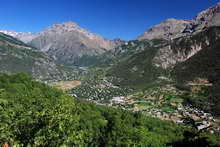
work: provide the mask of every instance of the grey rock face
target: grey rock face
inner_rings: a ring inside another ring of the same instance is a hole
[[[158,25],[155,26],[151,28],[146,32],[137,39],[139,40],[143,40],[162,39],[171,40],[169,39],[180,37],[180,35],[186,28],[188,26],[192,23],[191,21],[183,20],[171,19],[167,19],[167,20]]]
[[[161,67],[167,69],[165,68],[173,67],[177,63],[185,61],[193,56],[201,50],[208,47],[213,45],[220,37],[220,27],[213,27],[198,33],[192,36],[187,36],[179,38],[174,39],[169,45],[160,49],[156,55],[153,60],[153,62],[156,66]]]
[[[213,26],[219,26],[220,24],[220,3],[219,3],[215,5],[214,6],[207,9],[201,12],[196,16],[195,20],[197,25],[199,25],[198,29],[199,28],[201,28]]]
[[[204,30],[205,29],[209,27],[218,26],[220,26],[220,2],[212,7],[209,8],[201,12],[192,20],[182,20],[172,19],[168,19],[160,24],[157,25],[153,27],[148,30],[142,35],[137,39],[139,40],[145,40],[160,39],[171,40],[176,38],[185,36],[189,35],[193,35]]]
[[[168,41],[168,45],[160,49],[157,53],[153,60],[154,66],[165,68],[174,67],[177,63],[185,61],[194,55],[201,50],[209,46],[214,44],[216,40],[220,39],[220,2],[212,7],[209,8],[201,12],[192,20],[183,20],[169,19],[163,22],[162,23],[151,28],[141,36],[137,39],[144,40],[163,39]]]
[[[68,64],[74,64],[75,59],[84,55],[93,55],[102,53],[113,48],[116,44],[115,42],[107,39],[105,39],[98,35],[92,33],[86,30],[81,28],[76,24],[72,22],[64,22],[66,23],[56,24],[43,31],[39,33],[39,35],[30,42],[28,43],[31,45],[42,50],[42,51],[47,53],[52,56],[56,59],[61,63]]]
[[[124,41],[120,39],[116,39],[110,40],[111,39],[106,39],[96,34],[92,33],[87,30],[80,27],[75,23],[73,22],[63,22],[65,23],[56,24],[40,32],[35,34],[31,33],[24,33],[16,32],[12,31],[0,30],[0,32],[2,32],[20,40],[30,45],[31,46],[35,47],[53,57],[58,63],[69,64],[74,64],[75,60],[77,60],[84,55],[86,55],[90,56],[100,54],[112,49],[116,46],[120,45],[124,43]]]

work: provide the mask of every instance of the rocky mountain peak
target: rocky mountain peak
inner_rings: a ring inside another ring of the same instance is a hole
[[[55,24],[46,29],[41,32],[40,33],[40,34],[49,33],[61,33],[75,31],[82,29],[75,23],[70,21],[68,22],[66,22]]]
[[[75,23],[71,21],[67,21],[69,22],[58,23],[60,24],[55,24],[51,27],[58,28],[69,28],[67,29],[79,28],[79,26]]]
[[[73,22],[62,22],[64,23],[55,24],[48,28],[40,32],[38,36],[30,42],[28,43],[31,45],[37,48],[55,58],[59,63],[66,64],[73,64],[80,58],[85,55],[86,56],[91,56],[103,53],[107,50],[112,50],[115,46],[120,45],[120,41],[115,41],[108,39],[106,39],[101,36],[91,32],[86,29],[82,28],[75,23]]]
[[[69,21],[65,22],[64,22],[61,24],[72,27],[77,26],[78,26],[75,22]]]
[[[196,19],[188,20],[179,20],[172,18],[166,20],[157,25],[154,26],[148,30],[142,35],[137,39],[140,40],[146,40],[159,39],[163,39],[168,40],[177,38],[182,37],[187,35],[191,35],[193,33],[195,34],[202,31],[203,30],[208,27],[216,26],[220,26],[220,2],[215,5],[199,13],[195,18]]]
[[[178,35],[184,31],[187,25],[188,25],[193,22],[186,20],[179,20],[172,18],[170,18],[166,20],[155,26],[154,26],[148,30],[142,35],[137,39],[141,40],[145,40],[145,39],[149,40],[156,39],[164,39],[169,40],[167,39],[179,37]]]
[[[212,26],[219,26],[220,24],[220,2],[215,5],[201,12],[196,16],[195,20],[200,27],[201,28]]]
[[[207,20],[207,18],[209,18],[216,14],[216,13],[220,13],[220,2],[215,5],[205,10],[204,10],[201,12],[196,16],[196,20],[201,21]]]

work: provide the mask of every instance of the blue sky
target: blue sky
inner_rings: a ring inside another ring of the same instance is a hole
[[[68,21],[73,21],[82,27],[108,38],[120,37],[127,40],[134,39],[141,34],[148,28],[168,18],[187,19],[192,19],[199,12],[219,2],[219,0],[1,0],[0,9],[0,29],[5,29],[23,32],[37,32],[53,24]]]

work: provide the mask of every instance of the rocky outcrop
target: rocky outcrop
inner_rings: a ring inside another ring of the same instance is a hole
[[[167,19],[167,20],[162,22],[162,23],[155,26],[146,31],[144,34],[139,37],[138,36],[138,40],[144,40],[161,39],[170,40],[181,37],[187,36],[194,35],[202,31],[207,28],[215,26],[220,26],[220,3],[217,4],[201,12],[192,20],[183,20],[171,19]]]
[[[181,34],[187,27],[188,26],[193,22],[191,21],[183,20],[171,19],[167,19],[167,20],[162,22],[162,23],[151,28],[137,39],[140,40],[145,40],[160,39],[164,39],[169,40],[175,38],[183,36]]]
[[[198,52],[201,50],[213,45],[216,41],[220,39],[220,27],[210,27],[210,28],[201,32],[191,36],[187,36],[179,38],[177,38],[171,41],[167,46],[160,49],[154,58],[153,63],[157,66],[161,67],[166,68],[172,67],[178,63],[181,62],[185,61],[196,54]]]
[[[201,12],[196,16],[195,20],[197,25],[198,25],[197,30],[202,29],[207,27],[218,26],[220,25],[220,3],[219,3],[215,5],[214,6],[207,9]]]
[[[141,36],[137,39],[141,40],[145,40],[162,39],[167,40],[168,45],[160,49],[159,50],[153,60],[154,66],[165,68],[174,67],[177,63],[185,61],[194,55],[201,50],[208,47],[213,45],[220,37],[220,2],[212,7],[209,8],[201,12],[192,20],[183,20],[169,19],[163,22],[162,23],[151,28]]]

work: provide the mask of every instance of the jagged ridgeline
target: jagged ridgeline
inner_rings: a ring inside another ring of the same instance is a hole
[[[151,146],[155,147],[170,146],[186,146],[197,145],[202,146],[204,145],[213,147],[220,145],[219,137],[216,135],[205,133],[201,133],[197,134],[196,131],[188,129],[170,122],[144,116],[139,113],[132,113],[128,111],[99,106],[94,104],[75,100],[74,98],[58,90],[36,81],[24,74],[20,73],[13,75],[0,74],[0,81],[0,146],[47,146],[51,147],[58,146],[88,146],[92,147],[103,146]]]
[[[72,71],[72,70],[69,69],[60,65],[57,65],[52,58],[36,49],[10,36],[0,33],[0,71],[3,72],[11,73],[20,72],[24,72],[29,74],[38,79],[43,80],[57,80],[68,79]]]

